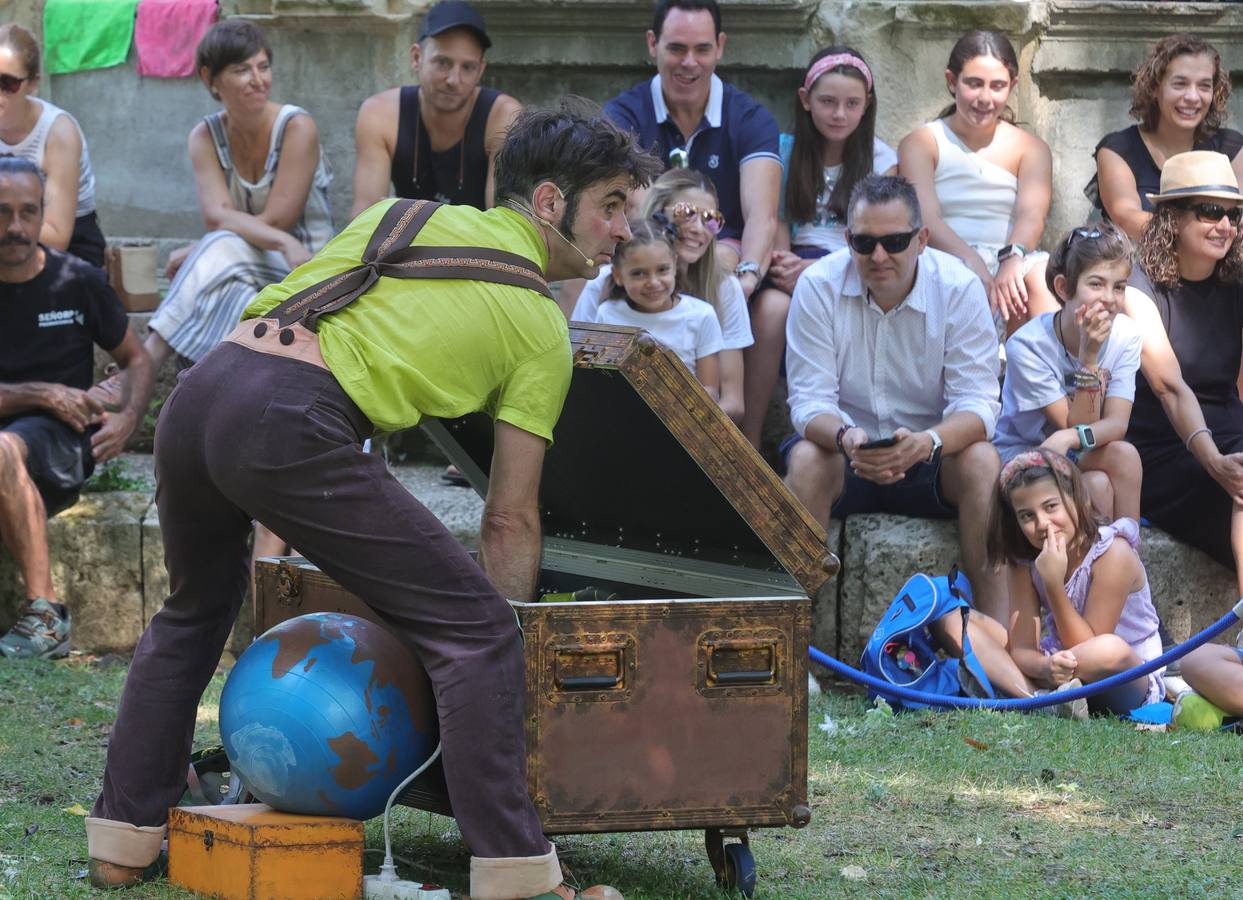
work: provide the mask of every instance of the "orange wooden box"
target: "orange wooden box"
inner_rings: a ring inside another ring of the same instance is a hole
[[[264,804],[232,805],[171,808],[168,826],[168,877],[171,883],[204,895],[235,900],[361,898],[363,893],[364,823],[344,818],[297,815],[277,812]]]

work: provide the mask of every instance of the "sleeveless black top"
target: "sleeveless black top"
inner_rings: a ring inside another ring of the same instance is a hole
[[[1129,283],[1153,300],[1181,369],[1182,377],[1199,401],[1207,425],[1218,439],[1243,433],[1243,409],[1237,392],[1237,379],[1243,354],[1243,285],[1223,284],[1214,277],[1198,282],[1181,280],[1177,286],[1168,290],[1152,283],[1141,267],[1135,266]],[[1136,394],[1127,438],[1139,447],[1181,442],[1169,421],[1158,397],[1149,386],[1141,371],[1136,378]]]
[[[432,200],[455,205],[469,205],[484,210],[489,161],[485,145],[487,120],[491,109],[500,92],[486,87],[481,87],[461,142],[443,151],[433,152],[428,132],[420,120],[419,86],[403,86],[400,92],[397,146],[392,160],[391,177],[395,193],[400,198]]]
[[[1117,153],[1132,171],[1143,210],[1152,213],[1153,207],[1146,194],[1159,194],[1161,173],[1141,137],[1138,124],[1128,128],[1108,134],[1099,142],[1093,154],[1095,158],[1100,149],[1105,148]],[[1243,134],[1230,128],[1220,128],[1206,139],[1195,144],[1193,149],[1197,151],[1213,151],[1222,153],[1232,160],[1243,148]],[[1094,175],[1085,192],[1096,208],[1103,210],[1097,189],[1097,179]]]

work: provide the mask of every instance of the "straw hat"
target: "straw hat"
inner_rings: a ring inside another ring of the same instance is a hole
[[[1161,171],[1160,194],[1146,194],[1149,201],[1153,203],[1189,197],[1207,197],[1243,201],[1243,197],[1229,158],[1221,153],[1210,151],[1189,151],[1169,157]]]

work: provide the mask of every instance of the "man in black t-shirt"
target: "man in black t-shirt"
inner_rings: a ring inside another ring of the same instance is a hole
[[[0,639],[0,658],[57,657],[69,653],[70,619],[68,608],[54,600],[45,519],[76,501],[78,490],[97,462],[117,456],[140,419],[150,395],[152,377],[149,357],[132,331],[120,302],[100,271],[73,257],[37,243],[43,217],[44,175],[31,162],[11,156],[0,156],[0,537],[18,564],[28,598],[11,630]],[[92,379],[94,343],[107,350],[126,373],[122,407],[111,412],[87,394]]]

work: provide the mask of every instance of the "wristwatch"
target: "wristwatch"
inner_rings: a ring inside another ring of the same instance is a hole
[[[1016,243],[1004,245],[998,253],[998,262],[1003,261],[1009,257],[1017,255],[1021,259],[1027,255],[1028,251],[1023,245]]]
[[[935,430],[929,429],[925,432],[931,437],[932,443],[932,448],[926,460],[927,463],[934,465],[939,462],[941,456],[943,443],[941,438]]]
[[[1087,451],[1096,447],[1096,439],[1093,431],[1090,426],[1081,424],[1074,426],[1079,438],[1079,449],[1082,451]]]
[[[758,263],[750,261],[740,261],[734,269],[734,275],[740,278],[744,275],[749,274],[753,274],[758,278],[760,271],[760,267]]]

